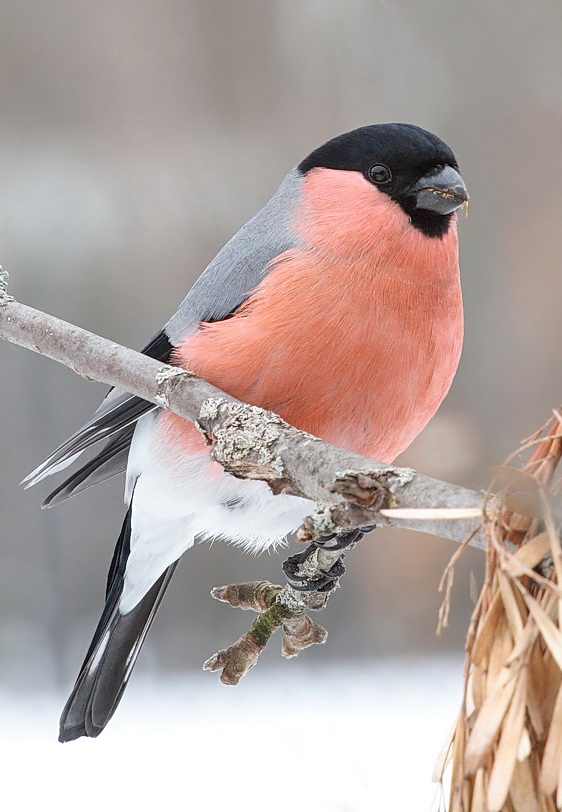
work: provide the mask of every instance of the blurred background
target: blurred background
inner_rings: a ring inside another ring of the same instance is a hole
[[[562,215],[559,178],[562,171],[562,6],[542,0],[463,3],[456,0],[313,0],[234,1],[203,0],[0,1],[0,263],[11,273],[10,290],[18,299],[137,349],[157,331],[219,248],[270,197],[287,171],[327,138],[366,123],[409,121],[436,132],[454,148],[471,195],[470,217],[460,223],[463,283],[466,306],[466,344],[459,374],[441,412],[401,461],[432,475],[473,487],[486,487],[489,466],[500,463],[562,400],[562,383],[551,373],[558,368],[562,335],[560,251]],[[0,345],[1,414],[0,419],[0,688],[11,698],[51,693],[60,704],[70,689],[101,609],[106,572],[123,514],[121,481],[113,480],[50,512],[38,509],[47,487],[24,492],[17,483],[94,411],[105,390],[26,350]],[[429,657],[452,657],[460,686],[463,641],[471,611],[470,572],[481,583],[483,556],[468,550],[457,570],[450,631],[435,638],[441,572],[456,546],[427,536],[390,531],[371,535],[349,558],[347,575],[322,619],[331,633],[328,645],[301,654],[300,662],[281,662],[275,641],[248,680],[266,693],[269,679],[311,687],[328,672],[364,677],[390,658],[400,673]],[[186,681],[208,656],[246,630],[250,617],[211,600],[208,590],[215,585],[254,578],[279,579],[283,553],[255,559],[222,545],[199,545],[179,569],[142,654],[133,683],[148,680],[156,703],[166,679]],[[214,675],[194,681],[209,698],[225,696]],[[57,704],[45,723],[54,737]],[[119,714],[104,736],[119,736]],[[410,690],[424,692],[417,679]]]

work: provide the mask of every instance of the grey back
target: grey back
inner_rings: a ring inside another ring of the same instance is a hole
[[[291,221],[300,198],[303,177],[296,168],[288,173],[275,195],[251,220],[238,231],[216,256],[196,282],[166,325],[165,330],[171,342],[174,346],[201,322],[222,320],[237,309],[247,297],[249,292],[259,284],[266,275],[268,263],[281,253],[295,246],[296,238],[291,228]]]

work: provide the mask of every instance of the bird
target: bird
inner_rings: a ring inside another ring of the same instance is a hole
[[[459,362],[463,338],[463,307],[458,258],[457,210],[468,201],[468,192],[452,149],[436,135],[413,124],[391,123],[363,126],[330,139],[290,170],[269,202],[227,242],[197,280],[172,317],[142,350],[145,355],[190,370],[239,400],[276,412],[291,425],[340,447],[389,464],[404,451],[434,415],[451,386]],[[235,479],[212,460],[199,429],[172,413],[118,389],[112,389],[91,419],[23,480],[29,486],[67,467],[95,443],[106,441],[101,450],[46,498],[44,507],[53,506],[103,480],[126,471],[125,500],[127,510],[108,573],[104,610],[60,721],[60,742],[99,735],[115,712],[154,617],[179,560],[196,540],[218,538],[257,553],[280,545],[312,510],[309,500],[288,494],[273,495],[265,482]]]

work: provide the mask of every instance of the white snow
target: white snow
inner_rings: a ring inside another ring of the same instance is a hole
[[[0,759],[3,808],[27,812],[46,810],[93,812],[174,810],[262,812],[357,812],[385,810],[432,812],[438,808],[439,789],[431,780],[432,767],[461,704],[462,658],[452,659],[356,663],[347,667],[291,666],[256,668],[236,689],[220,685],[215,675],[187,673],[183,679],[133,679],[118,711],[100,738],[61,745],[57,741],[57,720],[65,697],[0,693]]]

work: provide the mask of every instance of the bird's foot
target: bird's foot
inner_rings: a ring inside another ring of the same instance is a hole
[[[345,573],[344,558],[343,554],[326,570],[317,568],[313,574],[307,574],[307,565],[314,553],[321,550],[327,553],[331,553],[348,549],[360,541],[365,533],[374,529],[374,525],[339,534],[335,533],[317,538],[302,552],[289,557],[282,565],[284,573],[293,589],[301,591],[331,592],[338,584],[339,579]]]
[[[293,589],[297,591],[323,592],[324,593],[329,592],[335,588],[339,579],[345,572],[345,567],[343,563],[343,556],[339,557],[329,570],[320,570],[320,574],[310,576],[306,574],[301,574],[300,570],[306,563],[316,549],[316,545],[312,543],[304,552],[291,556],[284,562],[282,566],[284,573]]]

